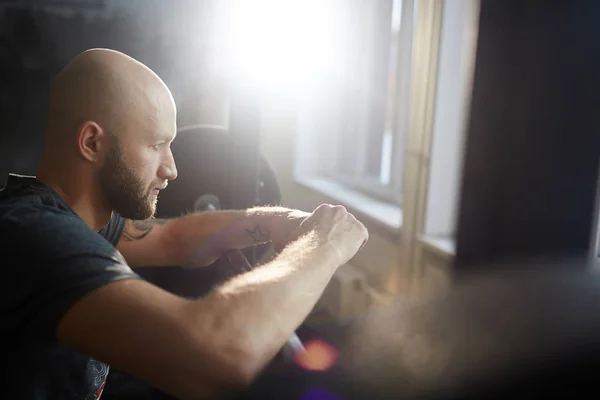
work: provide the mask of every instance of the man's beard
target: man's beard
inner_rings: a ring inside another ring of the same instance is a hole
[[[116,139],[111,142],[111,147],[106,157],[105,162],[100,171],[100,177],[101,189],[111,208],[125,218],[136,220],[143,220],[152,217],[156,210],[156,198],[151,198],[150,188],[144,185],[142,179],[138,177],[135,171],[125,161],[121,149],[120,143]]]

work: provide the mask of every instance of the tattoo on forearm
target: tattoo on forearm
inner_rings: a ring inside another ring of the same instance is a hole
[[[251,235],[255,242],[256,243],[262,243],[269,240],[269,235],[260,230],[260,226],[258,223],[252,230],[250,229],[246,229],[246,232]]]
[[[152,230],[155,225],[163,225],[168,221],[164,219],[159,219],[152,218],[144,220],[129,220],[126,222],[126,226],[122,236],[122,239],[126,241],[133,241],[140,240],[146,237]]]

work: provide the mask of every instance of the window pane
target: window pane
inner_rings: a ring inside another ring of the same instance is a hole
[[[336,150],[336,173],[351,178],[356,178],[359,174],[363,157],[365,140],[369,127],[371,108],[370,95],[372,83],[371,72],[373,61],[372,52],[376,37],[373,32],[379,25],[374,18],[379,6],[378,2],[358,0],[343,0],[340,11],[343,15],[343,50],[344,57],[340,71],[344,84],[341,95],[341,111],[339,115],[339,144]]]
[[[357,160],[360,158],[358,152],[361,150],[359,144],[361,140],[362,117],[364,114],[364,108],[360,102],[361,96],[359,92],[361,88],[354,85],[349,85],[347,94],[345,98],[345,117],[340,124],[341,130],[339,134],[340,141],[337,156],[337,172],[348,177],[356,177],[357,169]]]
[[[375,85],[381,88],[381,96],[376,96],[372,116],[371,137],[368,143],[368,150],[366,168],[366,176],[378,180],[383,186],[391,183],[394,120],[395,116],[395,105],[397,74],[398,44],[402,11],[402,0],[394,0],[391,9],[391,16],[388,10],[387,31],[382,33],[383,43],[380,72],[376,74]]]

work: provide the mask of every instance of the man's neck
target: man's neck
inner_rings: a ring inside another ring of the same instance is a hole
[[[111,218],[112,214],[112,210],[106,206],[95,189],[89,181],[86,182],[73,175],[70,180],[61,180],[54,178],[51,174],[45,173],[41,168],[37,175],[37,180],[53,189],[74,212],[94,231],[98,231],[107,225]]]

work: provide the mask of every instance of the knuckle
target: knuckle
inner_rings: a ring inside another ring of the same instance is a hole
[[[328,209],[327,205],[319,205],[321,206],[317,207],[313,213],[315,215],[322,215],[326,213],[327,213]]]
[[[335,215],[343,217],[344,216],[348,213],[345,207],[340,205],[337,205],[333,207],[332,211],[333,211]]]

